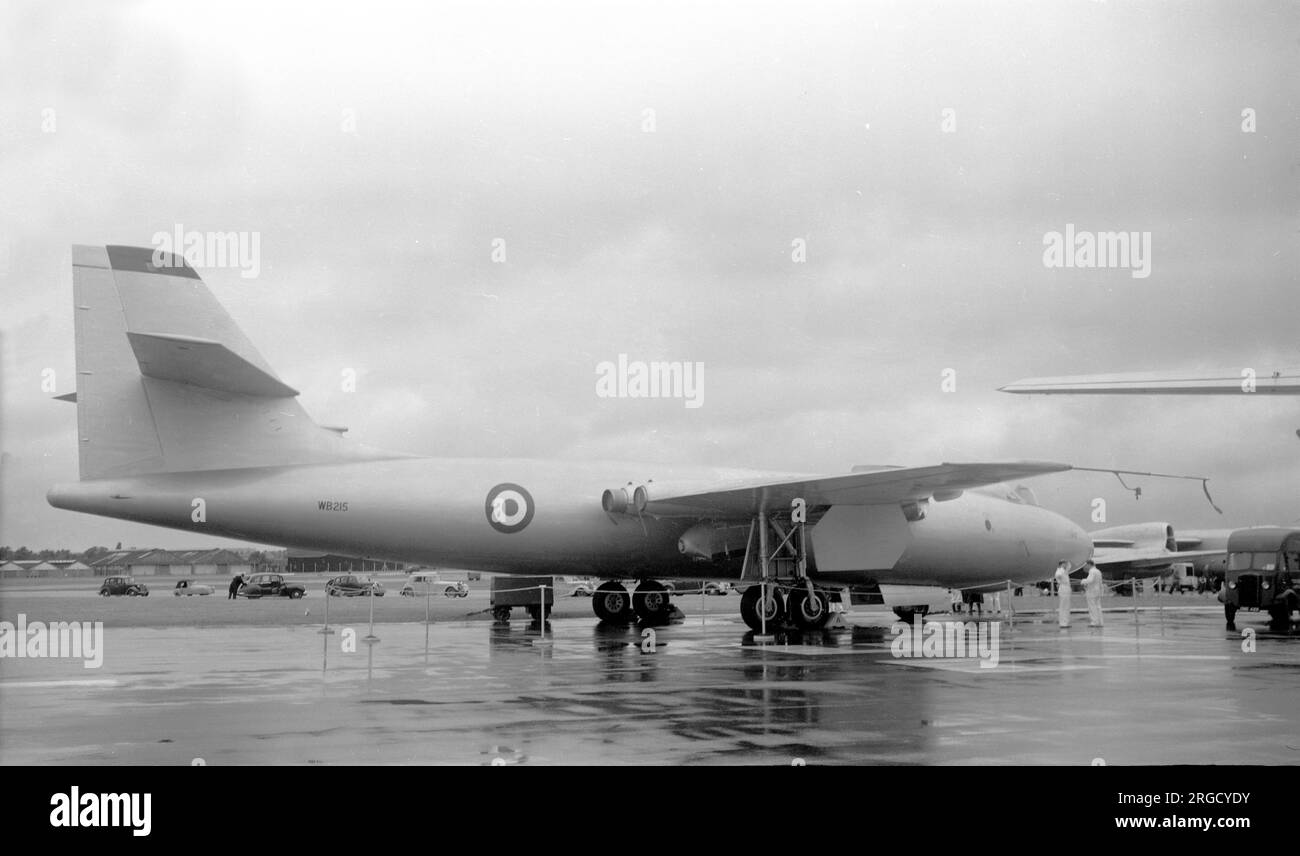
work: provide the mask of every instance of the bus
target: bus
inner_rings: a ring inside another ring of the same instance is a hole
[[[1234,531],[1228,538],[1225,584],[1221,592],[1228,629],[1235,630],[1234,618],[1238,609],[1266,612],[1270,615],[1270,628],[1277,631],[1286,631],[1300,621],[1300,528],[1260,527]]]

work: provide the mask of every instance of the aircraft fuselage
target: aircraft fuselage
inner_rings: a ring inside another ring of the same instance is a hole
[[[678,540],[700,520],[605,513],[601,506],[602,491],[634,481],[697,482],[702,489],[758,478],[802,478],[801,474],[729,469],[600,462],[402,458],[349,463],[176,472],[82,481],[54,486],[47,497],[54,507],[208,534],[326,552],[499,573],[591,575],[619,578],[735,579],[740,575],[747,523],[729,520],[727,551],[710,562],[682,554]],[[924,502],[924,519],[907,520],[900,505],[833,508],[810,526],[810,577],[826,581],[963,586],[1047,579],[1062,558],[1075,567],[1087,559],[1092,546],[1085,532],[1065,518],[1034,505],[1014,502],[981,488],[943,502]]]

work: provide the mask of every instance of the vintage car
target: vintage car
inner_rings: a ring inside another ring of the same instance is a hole
[[[362,596],[371,595],[383,597],[385,593],[384,587],[378,582],[368,577],[351,574],[334,577],[327,581],[325,588],[327,594],[331,596]]]
[[[675,583],[669,582],[664,584],[667,591],[671,593],[683,595],[697,595],[701,593],[713,596],[724,596],[734,589],[730,582],[707,581],[703,583],[683,582],[679,581]]]
[[[213,587],[205,584],[192,583],[190,580],[179,580],[176,584],[173,590],[173,596],[181,596],[210,595],[214,593]]]
[[[437,572],[427,571],[423,571],[412,574],[399,592],[400,596],[415,597],[424,594],[426,590],[431,592],[440,591],[447,597],[467,597],[470,592],[469,586],[465,581],[453,580],[443,581]]]
[[[568,596],[575,597],[583,596],[588,597],[593,596],[596,590],[596,583],[590,580],[583,579],[573,580],[571,591]]]
[[[253,599],[270,596],[280,596],[294,599],[303,597],[305,593],[305,587],[299,584],[286,582],[283,575],[274,573],[258,573],[248,578],[238,592],[239,596]]]
[[[106,577],[98,593],[102,596],[148,596],[149,592],[147,586],[142,583],[137,583],[132,576],[119,575]]]

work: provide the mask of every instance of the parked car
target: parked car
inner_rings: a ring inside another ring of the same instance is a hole
[[[664,582],[665,589],[670,593],[684,595],[699,595],[702,586],[704,595],[725,595],[733,590],[732,584],[727,582],[708,581],[702,584],[688,581]]]
[[[190,580],[180,580],[176,584],[173,590],[173,596],[179,596],[212,595],[214,591],[213,587],[205,584],[192,583]]]
[[[286,582],[283,575],[274,573],[258,573],[248,578],[238,592],[239,597],[256,598],[271,596],[281,596],[293,599],[304,597],[305,587],[299,584]]]
[[[454,580],[444,581],[440,580],[436,572],[423,572],[412,577],[402,588],[399,592],[401,596],[414,597],[424,594],[426,590],[433,592],[440,591],[447,597],[467,597],[470,592],[468,584],[463,581]]]
[[[384,596],[385,590],[382,584],[370,578],[351,574],[334,577],[327,581],[325,588],[327,594],[331,596]]]
[[[119,576],[107,576],[102,584],[99,592],[100,596],[148,596],[149,592],[147,586],[142,583],[137,583],[132,576]]]
[[[596,590],[596,583],[589,580],[575,580],[570,595],[571,597],[582,596],[588,597],[593,596]]]

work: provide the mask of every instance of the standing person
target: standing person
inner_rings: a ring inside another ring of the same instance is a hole
[[[228,588],[228,599],[236,599],[238,591],[242,586],[243,583],[241,574],[236,574],[231,581]]]
[[[1085,566],[1088,570],[1083,582],[1089,614],[1089,624],[1093,627],[1103,627],[1103,619],[1100,601],[1103,588],[1103,579],[1100,571],[1090,559]]]
[[[1071,585],[1069,574],[1069,563],[1063,560],[1059,564],[1054,576],[1057,587],[1058,597],[1058,627],[1066,630],[1069,626]]]

